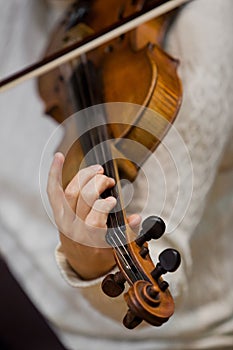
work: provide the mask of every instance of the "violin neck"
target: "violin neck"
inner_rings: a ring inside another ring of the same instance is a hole
[[[94,105],[99,104],[103,102],[102,97],[100,93],[101,89],[101,81],[100,76],[96,68],[92,62],[86,58],[85,54],[81,55],[78,64],[73,71],[69,84],[69,88],[74,105],[76,111],[84,109]]]
[[[106,113],[102,99],[100,95],[101,87],[101,80],[97,71],[92,62],[88,60],[84,55],[76,68],[70,80],[69,88],[74,108],[77,111],[83,110],[79,115],[77,124],[78,126],[79,141],[83,150],[85,166],[96,164],[100,164],[103,166],[105,175],[115,179],[116,185],[112,188],[105,191],[100,197],[105,198],[112,196],[117,199],[117,203],[115,207],[108,217],[107,225],[110,230],[106,238],[109,244],[113,246],[117,246],[126,244],[125,227],[125,215],[122,209],[122,200],[118,169],[116,162],[113,158],[111,147],[111,135],[107,123]],[[96,107],[88,108],[92,106]]]

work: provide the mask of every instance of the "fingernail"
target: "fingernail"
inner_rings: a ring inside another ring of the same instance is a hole
[[[56,154],[55,152],[54,159],[56,162],[59,162],[64,159],[64,155],[60,152],[57,152]]]
[[[109,202],[115,203],[116,202],[116,198],[112,196],[111,197],[107,197],[105,200]]]
[[[131,220],[130,225],[136,227],[134,226],[139,226],[141,222],[141,217],[140,216],[136,214],[136,215],[131,217]]]
[[[101,170],[103,170],[102,166],[98,164],[95,165],[94,166],[93,164],[92,169],[97,172]]]

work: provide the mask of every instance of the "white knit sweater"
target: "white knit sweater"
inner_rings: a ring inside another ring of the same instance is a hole
[[[143,169],[148,185],[141,173],[134,185],[134,199],[129,212],[140,212],[144,218],[151,214],[161,214],[167,224],[167,234],[159,241],[150,244],[151,257],[156,261],[159,251],[168,246],[176,247],[182,253],[182,265],[176,273],[167,276],[176,302],[176,312],[170,321],[159,329],[148,326],[131,331],[124,329],[120,321],[127,309],[121,297],[114,300],[108,298],[100,291],[100,280],[82,281],[69,268],[63,255],[58,250],[56,256],[62,273],[68,284],[61,278],[53,256],[53,251],[58,242],[56,229],[51,223],[42,205],[38,178],[41,155],[45,144],[56,127],[55,123],[48,118],[43,117],[43,107],[38,97],[35,82],[30,81],[1,95],[0,161],[1,165],[0,175],[1,189],[0,203],[1,231],[1,250],[20,281],[66,345],[72,350],[95,349],[151,350],[162,349],[233,349],[233,281],[231,256],[233,247],[233,176],[232,145],[231,141],[233,121],[232,115],[233,99],[231,88],[233,77],[232,67],[233,47],[231,38],[233,2],[229,0],[194,0],[181,11],[168,36],[167,51],[181,61],[179,73],[183,82],[184,96],[182,108],[172,130],[167,135],[153,157],[149,158]],[[46,36],[58,14],[55,9],[46,7],[44,2],[25,0],[1,1],[1,18],[0,25],[2,36],[0,51],[1,64],[0,69],[1,77],[40,57],[46,42]],[[70,284],[77,287],[71,289]]]

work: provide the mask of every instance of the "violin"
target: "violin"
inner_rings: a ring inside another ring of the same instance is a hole
[[[62,123],[75,113],[83,109],[85,118],[74,126],[67,128],[65,138],[59,147],[66,155],[63,171],[63,186],[66,187],[82,165],[101,164],[106,175],[116,180],[116,185],[102,194],[103,198],[114,196],[117,200],[116,208],[108,216],[106,239],[107,244],[112,247],[119,272],[106,276],[102,283],[103,292],[111,297],[117,297],[124,291],[126,281],[130,287],[124,295],[128,310],[122,324],[129,329],[133,329],[143,321],[155,326],[160,326],[170,318],[174,311],[174,302],[169,290],[167,282],[163,280],[162,275],[168,272],[173,272],[180,266],[180,253],[174,249],[167,249],[160,254],[158,263],[155,267],[149,254],[147,241],[160,238],[164,234],[166,227],[164,222],[160,217],[152,216],[143,221],[141,232],[137,236],[127,223],[123,200],[121,194],[120,180],[125,179],[134,181],[143,163],[157,147],[169,129],[169,125],[174,121],[181,105],[182,95],[181,82],[177,74],[178,61],[171,57],[161,49],[164,38],[173,14],[168,13],[143,24],[139,27],[110,40],[90,51],[86,52],[40,76],[38,80],[38,91],[45,105],[45,112],[58,122]],[[74,2],[59,25],[54,31],[45,54],[45,60],[57,51],[67,52],[72,47],[77,47],[91,37],[100,35],[107,28],[137,13],[144,12],[148,6],[156,7],[167,1],[139,0],[98,0],[92,1],[80,0]],[[118,111],[114,112],[107,106],[114,102],[129,103],[141,106],[136,115],[132,115],[130,108],[119,118]],[[70,133],[77,132],[77,139],[70,148]],[[127,145],[129,140],[135,141],[140,147],[133,149]],[[89,107],[99,106],[92,116],[88,112]],[[97,146],[98,152],[92,152]],[[147,113],[148,109],[154,113]],[[80,129],[86,131],[80,133]]]

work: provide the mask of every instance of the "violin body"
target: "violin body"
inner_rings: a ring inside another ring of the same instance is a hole
[[[107,140],[111,139],[111,150],[105,148],[104,153],[111,152],[113,160],[111,166],[112,170],[106,175],[121,179],[134,180],[142,164],[157,147],[177,115],[182,100],[182,87],[177,72],[178,62],[163,51],[161,47],[171,16],[170,14],[155,19],[128,33],[103,45],[72,61],[41,76],[38,81],[39,93],[45,104],[45,112],[61,123],[78,111],[94,105],[105,104],[106,129],[102,130]],[[110,242],[114,239],[110,234],[106,239],[114,249],[115,259],[121,271],[115,276],[107,276],[103,282],[103,291],[111,297],[118,296],[124,289],[125,280],[131,286],[125,297],[129,310],[123,322],[127,328],[134,328],[144,319],[150,324],[158,326],[167,321],[174,311],[174,303],[167,284],[161,277],[162,273],[175,271],[181,261],[177,251],[161,257],[162,261],[169,260],[169,266],[161,262],[155,268],[150,258],[146,241],[138,239],[126,223],[126,214],[122,208],[117,221],[113,215],[109,215],[109,227],[113,228],[113,222],[121,222],[121,229],[125,235],[124,244],[116,246]],[[45,55],[49,55],[53,52],[83,39],[94,32],[99,32],[107,26],[143,7],[147,1],[136,1],[112,0],[107,2],[103,0],[94,1],[77,1],[71,6],[61,24],[55,29]],[[80,125],[71,125],[67,129],[59,150],[66,154],[66,158],[63,169],[63,183],[64,189],[78,171],[87,151],[84,151],[87,141],[79,138],[69,147],[71,136]],[[141,235],[145,236],[149,230],[150,238],[158,238],[165,232],[165,224],[156,217],[147,222]],[[128,107],[121,118],[112,109],[110,114],[107,106],[113,102],[126,102]],[[131,112],[130,104],[142,106],[136,115]],[[128,139],[144,147],[134,148],[128,147]],[[119,196],[120,190],[117,189],[113,196]],[[147,109],[154,112],[148,114]]]
[[[169,128],[169,124],[173,122],[181,105],[182,95],[182,89],[181,82],[177,74],[178,61],[174,59],[162,50],[160,46],[163,41],[166,30],[173,15],[169,14],[158,18],[145,24],[121,38],[116,39],[87,54],[87,59],[91,61],[98,71],[98,83],[94,82],[95,95],[99,95],[97,103],[120,102],[128,102],[152,109],[156,115],[162,116],[167,122],[160,126],[162,130],[158,130],[158,123],[148,120],[145,113],[144,118],[125,113],[117,125],[116,121],[117,118],[112,110],[107,116],[112,138],[118,139],[114,146],[119,159],[125,159],[125,161],[119,161],[119,166],[122,177],[133,181],[137,175],[139,167],[156,148]],[[45,113],[53,117],[57,122],[61,123],[82,107],[77,106],[74,98],[69,92],[69,87],[74,68],[79,65],[78,61],[66,65],[41,76],[38,81],[39,92],[45,104]],[[71,15],[68,10],[67,16],[56,30],[46,52],[47,56],[65,44],[80,40],[93,31],[100,30],[118,19],[119,13],[126,1],[109,1],[106,11],[106,1],[93,1],[93,7],[85,18],[85,23],[81,22],[67,31]],[[72,146],[66,159],[69,164],[68,174],[65,165],[63,176],[65,186],[78,171],[83,155],[78,141]],[[130,154],[125,139],[136,140],[145,147],[145,152],[137,152]],[[69,139],[69,133],[67,129],[66,135],[59,149],[63,152]],[[109,8],[113,9],[111,16],[107,15]],[[125,6],[125,13],[129,13],[129,7]],[[129,159],[136,159],[133,164]],[[147,130],[152,130],[148,134]],[[154,136],[159,134],[159,138]]]

